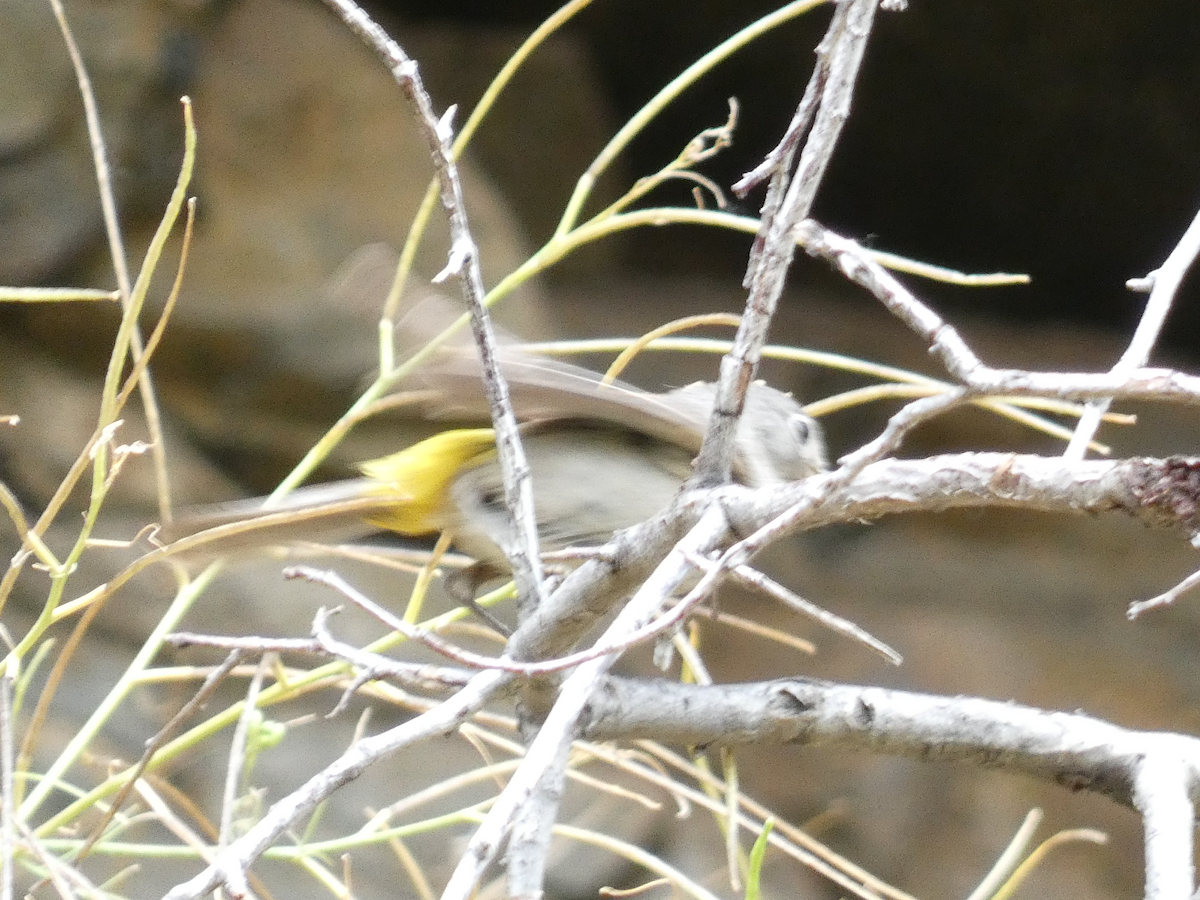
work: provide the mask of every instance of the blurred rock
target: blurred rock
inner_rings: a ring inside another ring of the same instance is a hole
[[[103,380],[72,372],[17,344],[0,337],[0,414],[19,416],[19,424],[0,427],[0,471],[7,486],[36,507],[50,499],[97,427]],[[176,503],[194,504],[231,493],[235,488],[179,431],[167,423],[165,441]],[[148,452],[129,456],[109,495],[109,504],[146,512],[157,509],[152,459]],[[130,445],[151,440],[139,396],[135,393],[121,414],[123,424],[115,433],[114,445]],[[90,475],[85,475],[67,508],[83,508],[92,485]]]
[[[310,330],[321,334],[328,320],[343,317],[362,327],[370,350],[378,303],[359,302],[347,308],[314,301],[343,261],[363,245],[385,240],[398,248],[433,173],[412,109],[378,58],[319,6],[297,0],[272,0],[237,5],[206,40],[204,65],[194,93],[201,142],[199,186],[203,216],[193,256],[184,320],[270,336],[287,353],[288,340],[303,333],[306,317],[316,315]],[[485,281],[492,284],[525,258],[524,239],[498,194],[468,162],[462,169],[474,237],[482,245]],[[416,269],[428,278],[445,266],[447,243],[446,217],[436,211]],[[321,368],[308,356],[302,361],[308,375]]]
[[[81,14],[75,26],[87,57],[108,52],[115,60],[97,68],[100,98],[137,90],[119,81],[121,53],[158,60],[159,70],[123,63],[153,84],[186,84],[193,96],[200,141],[195,180],[200,212],[183,295],[154,368],[167,409],[255,489],[264,490],[295,462],[345,406],[376,364],[378,313],[392,275],[381,263],[364,265],[360,247],[384,241],[398,248],[433,172],[408,103],[375,56],[320,6],[293,0],[223,5],[205,18],[192,9],[187,42],[161,11],[137,28],[113,11],[106,20]],[[58,60],[60,92],[3,108],[7,133],[39,137],[27,156],[37,159],[56,153],[76,172],[80,202],[97,206],[85,142],[63,147],[48,123],[61,119],[83,126],[57,26],[45,17],[18,16],[42,42],[38,60]],[[18,334],[74,368],[96,374],[105,365],[116,318],[114,308],[77,305],[4,310]],[[520,227],[490,184],[467,159],[461,166],[474,236],[481,246],[485,280],[491,285],[528,255]],[[182,136],[177,94],[138,133],[162,142],[139,147],[147,157],[170,159],[173,180]],[[550,327],[536,287],[528,283],[500,306],[502,320],[529,337],[548,336]],[[447,242],[445,218],[436,207],[417,267],[413,291],[445,264]],[[433,41],[448,64],[474,58],[480,69],[499,61],[496,51],[476,54],[457,45],[497,46],[461,33]],[[168,252],[149,299],[147,319],[159,308],[174,264]],[[81,282],[111,285],[107,255],[98,249]],[[44,239],[58,270],[75,252],[51,234]],[[149,232],[132,221],[130,259],[138,259]],[[115,127],[114,167],[130,176],[119,152],[125,132]],[[96,230],[100,222],[71,210],[64,220]],[[123,42],[105,43],[108,28],[130,32]],[[23,169],[14,178],[23,185],[36,183]],[[128,3],[121,14],[136,19],[136,4]],[[350,448],[348,459],[372,454]],[[24,269],[0,278],[24,278]],[[187,61],[189,78],[178,75]]]
[[[78,261],[80,255],[104,240],[85,119],[75,76],[49,3],[9,3],[0,8],[0,284],[42,283]],[[132,220],[152,208],[157,216],[176,178],[181,151],[177,128],[166,134],[159,124],[167,117],[178,123],[178,98],[194,75],[196,28],[212,6],[208,2],[176,3],[122,0],[118,2],[71,4],[67,13],[96,93],[118,207]]]
[[[504,190],[509,203],[531,240],[539,245],[552,235],[579,178],[622,124],[612,112],[588,45],[569,29],[556,33],[528,56],[506,90],[502,92],[470,145],[471,155]],[[529,34],[525,29],[461,27],[429,22],[397,33],[409,53],[419,60],[432,95],[441,104],[460,103],[458,122],[463,123],[496,74]],[[556,281],[600,277],[617,269],[633,235],[626,233],[606,237],[571,254],[548,271]],[[604,176],[596,181],[581,221],[615,201],[632,183],[624,154],[611,162]]]

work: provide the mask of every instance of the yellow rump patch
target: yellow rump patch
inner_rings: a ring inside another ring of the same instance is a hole
[[[395,505],[366,519],[370,524],[409,536],[421,535],[441,530],[444,526],[444,515],[450,485],[463,466],[480,455],[495,449],[495,438],[492,428],[451,430],[440,433],[394,454],[361,463],[358,468],[375,483],[368,491],[369,496],[395,497]]]

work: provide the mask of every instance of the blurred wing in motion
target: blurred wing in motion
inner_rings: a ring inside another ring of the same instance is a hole
[[[715,386],[701,382],[665,393],[652,393],[620,381],[603,383],[599,374],[585,368],[524,351],[516,337],[498,331],[499,358],[517,419],[524,422],[575,420],[613,424],[697,454],[711,415]],[[751,487],[793,481],[827,469],[823,433],[818,423],[789,395],[756,381],[749,389],[737,439],[736,478]],[[463,338],[446,346],[418,370],[415,377],[432,395],[426,410],[431,418],[486,421],[490,416],[476,350],[465,330]],[[397,327],[405,343],[418,346],[449,326],[458,317],[457,306],[443,298],[432,296],[417,303]]]

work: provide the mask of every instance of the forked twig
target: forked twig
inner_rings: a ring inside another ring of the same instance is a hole
[[[505,499],[514,528],[515,542],[502,548],[511,563],[521,605],[527,611],[545,600],[530,476],[506,384],[498,365],[496,337],[484,304],[485,293],[479,262],[479,251],[470,231],[457,165],[451,148],[453,107],[439,119],[421,79],[416,62],[352,0],[325,0],[351,29],[379,55],[418,113],[417,120],[441,182],[442,201],[450,221],[451,245],[447,266],[434,279],[435,283],[457,275],[471,317],[472,327],[482,366],[484,388],[490,405],[505,492]]]

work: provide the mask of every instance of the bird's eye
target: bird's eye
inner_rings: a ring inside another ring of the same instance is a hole
[[[808,443],[812,436],[811,421],[806,417],[794,416],[791,420],[791,424],[795,438],[799,444],[803,445]]]
[[[482,505],[493,510],[504,506],[503,496],[503,491],[499,488],[493,488],[482,492],[480,498]]]

